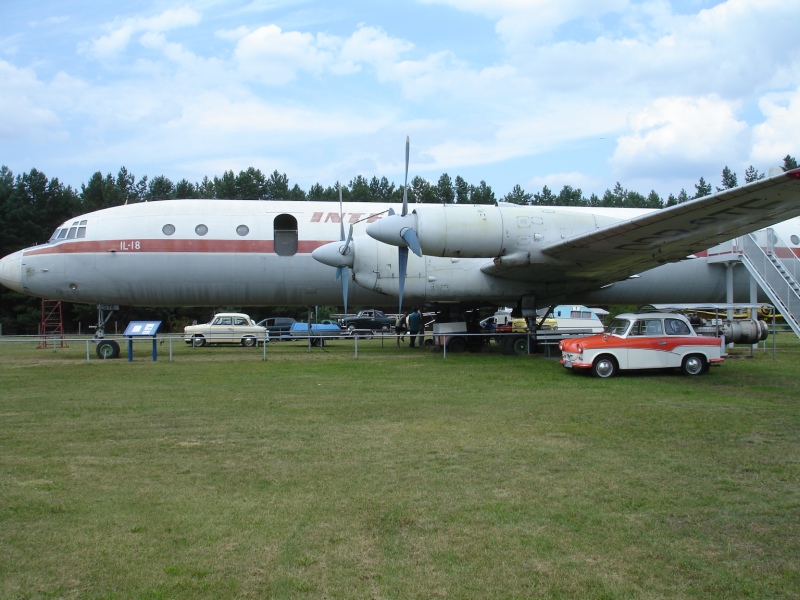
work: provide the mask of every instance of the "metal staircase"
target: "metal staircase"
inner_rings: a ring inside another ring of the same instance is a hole
[[[800,337],[800,269],[800,261],[786,244],[770,228],[750,234],[739,239],[739,249],[741,261],[797,336]]]

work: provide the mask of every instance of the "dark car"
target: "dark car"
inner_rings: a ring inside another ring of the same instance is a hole
[[[271,339],[275,340],[280,339],[291,339],[290,331],[293,325],[298,322],[294,318],[288,317],[274,317],[270,318],[266,318],[257,324],[266,327]]]
[[[355,331],[370,331],[374,332],[381,331],[390,331],[394,326],[395,322],[395,318],[389,317],[382,311],[374,309],[361,310],[357,315],[339,319],[339,323],[341,327],[351,333]]]

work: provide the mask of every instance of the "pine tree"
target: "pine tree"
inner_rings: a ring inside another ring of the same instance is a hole
[[[731,171],[728,166],[725,166],[722,172],[722,188],[717,187],[717,191],[720,191],[734,188],[738,186],[737,178],[736,174]]]
[[[707,183],[702,176],[697,184],[695,184],[696,192],[693,198],[695,199],[707,196],[711,194],[712,190],[712,185]]]
[[[751,165],[746,169],[744,179],[745,183],[751,183],[758,180],[762,179],[766,176],[760,172],[754,167]]]

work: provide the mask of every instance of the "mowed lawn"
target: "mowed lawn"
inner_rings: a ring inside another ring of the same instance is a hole
[[[469,353],[449,356],[366,341],[355,360],[350,342],[340,341],[310,352],[297,343],[270,344],[266,363],[260,349],[176,347],[176,362],[150,362],[147,346],[138,347],[135,362],[86,360],[81,342],[58,352],[35,350],[35,344],[0,347],[0,598],[798,598],[800,592],[800,347],[788,335],[781,337],[778,354],[733,359],[697,379],[670,373],[625,375],[608,381],[569,374],[554,359]]]

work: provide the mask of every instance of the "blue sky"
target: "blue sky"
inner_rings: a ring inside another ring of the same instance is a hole
[[[742,179],[749,164],[763,172],[800,152],[800,47],[796,34],[800,3],[783,0],[595,0],[449,0],[324,2],[315,0],[206,0],[194,2],[135,0],[124,3],[4,0],[0,30],[0,162],[19,174],[35,168],[78,188],[96,171],[115,174],[124,165],[133,175],[194,181],[253,166],[268,174],[277,169],[303,188],[376,175],[402,184],[405,136],[411,136],[411,173],[435,181],[444,172],[475,184],[484,179],[500,198],[516,184],[531,192],[568,185],[599,195],[616,184],[647,194],[652,188],[663,196],[693,187],[701,176],[718,186],[723,166],[729,166]]]

